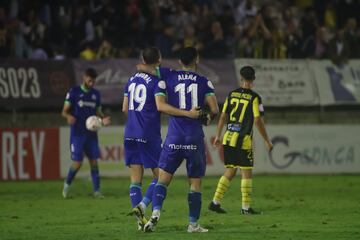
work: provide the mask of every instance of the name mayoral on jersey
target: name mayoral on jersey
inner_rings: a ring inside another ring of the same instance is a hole
[[[134,78],[138,77],[141,78],[145,80],[147,84],[151,81],[153,80],[151,78],[148,74],[144,73],[137,73],[132,77],[130,79],[131,82]]]
[[[178,77],[178,81],[187,80],[195,81],[197,80],[197,76],[192,74],[179,74]]]

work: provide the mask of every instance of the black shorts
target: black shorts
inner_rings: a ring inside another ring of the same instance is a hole
[[[231,147],[226,145],[223,146],[224,152],[224,164],[226,168],[235,168],[248,169],[252,169],[254,160],[253,159],[253,153],[252,149],[243,149],[235,147]]]

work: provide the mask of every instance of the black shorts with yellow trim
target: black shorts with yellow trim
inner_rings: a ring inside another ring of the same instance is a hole
[[[252,169],[253,167],[254,162],[253,155],[253,150],[251,149],[242,149],[238,147],[231,147],[227,145],[223,145],[224,153],[224,164],[226,168],[233,168],[248,169]]]

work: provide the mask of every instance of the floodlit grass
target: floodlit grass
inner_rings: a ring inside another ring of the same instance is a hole
[[[187,200],[188,185],[186,178],[175,178],[169,189],[162,214],[156,233],[146,233],[138,232],[134,218],[125,215],[130,211],[130,203],[128,195],[129,180],[127,178],[107,179],[102,180],[102,189],[106,199],[100,200],[91,198],[91,182],[86,179],[76,179],[71,190],[73,198],[64,200],[61,195],[62,181],[38,182],[0,182],[0,240],[45,239],[72,239],[81,240],[94,239],[98,240],[129,239],[221,239],[225,240],[236,239],[266,240],[271,239],[325,239],[360,239],[360,176],[290,176],[254,176],[254,208],[263,211],[263,215],[249,216],[240,215],[241,198],[240,193],[240,178],[234,179],[230,188],[223,202],[223,207],[229,212],[224,215],[218,215],[207,210],[207,206],[212,197],[218,178],[206,177],[203,182],[203,205],[200,223],[211,230],[207,233],[197,234],[190,234],[186,233],[188,211]],[[149,183],[151,179],[146,179],[145,184]]]

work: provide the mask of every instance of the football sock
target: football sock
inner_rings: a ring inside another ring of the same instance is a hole
[[[130,186],[130,191],[129,191],[131,203],[133,208],[139,204],[141,202],[142,198],[142,194],[141,183],[131,183]]]
[[[219,180],[215,193],[213,198],[213,202],[216,204],[220,204],[220,203],[228,189],[230,184],[230,181],[224,176],[222,176]]]
[[[201,200],[201,193],[199,192],[189,192],[188,195],[189,213],[189,220],[190,224],[195,224],[198,220],[200,216],[201,206],[202,201]]]
[[[76,169],[72,167],[70,167],[68,173],[66,180],[65,179],[66,184],[70,185],[72,182],[75,176],[79,169]]]
[[[153,210],[160,210],[162,209],[163,201],[165,200],[167,192],[167,186],[163,184],[159,183],[157,183],[154,188],[152,202],[153,206]]]
[[[152,199],[154,188],[158,180],[157,178],[154,178],[150,184],[149,185],[146,191],[144,198],[142,199],[142,203],[146,206],[148,206],[150,203]]]
[[[246,209],[245,210],[249,209],[251,203],[252,185],[252,179],[242,179],[241,181],[241,185],[242,203],[242,209]]]
[[[99,170],[97,164],[96,166],[92,166],[91,169],[91,176],[93,184],[93,191],[95,192],[99,191],[100,187],[100,183]]]

